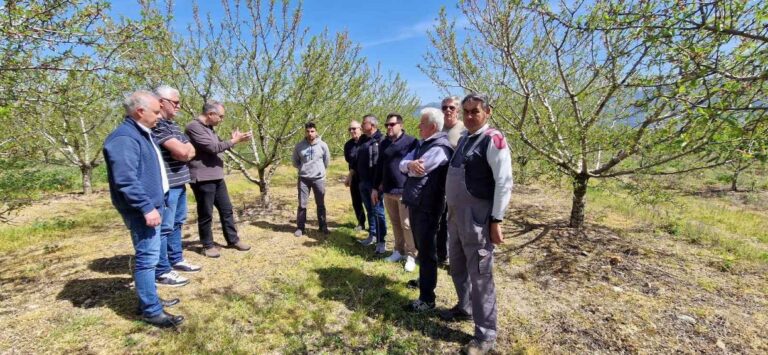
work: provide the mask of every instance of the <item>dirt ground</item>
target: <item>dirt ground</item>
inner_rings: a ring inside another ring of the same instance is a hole
[[[496,251],[495,271],[498,292],[499,322],[498,353],[768,353],[768,269],[764,262],[724,270],[720,259],[704,246],[690,244],[638,223],[609,214],[598,224],[592,221],[580,232],[565,227],[570,201],[569,193],[541,187],[517,187],[505,223],[506,243]],[[95,225],[78,226],[61,238],[32,242],[27,246],[0,256],[0,353],[92,353],[171,352],[172,347],[154,348],[160,341],[176,339],[158,330],[142,325],[132,313],[135,306],[128,270],[132,248],[120,219],[111,210],[108,193],[102,191],[88,197],[73,195],[53,198],[24,210],[14,223],[24,226],[42,218],[66,218],[91,210],[104,211],[106,217]],[[183,298],[183,304],[178,309],[194,324],[213,312],[206,305],[226,299],[225,294],[247,294],[266,288],[266,292],[274,292],[270,285],[305,273],[303,263],[328,242],[311,231],[308,238],[293,238],[294,190],[289,184],[273,189],[276,207],[266,212],[253,206],[258,194],[254,188],[234,195],[241,235],[254,248],[247,254],[225,249],[221,260],[207,259],[198,254],[193,203],[184,241],[188,260],[202,265],[205,271],[191,276],[194,284],[173,290],[161,289],[161,296]],[[337,181],[328,188],[329,216],[335,244],[358,248],[347,233],[341,233],[352,220],[346,189]],[[405,351],[422,353],[455,351],[457,343],[411,329],[401,332],[409,337],[432,337]],[[437,292],[439,307],[449,307],[456,301],[450,278],[441,270]],[[312,349],[304,352],[338,353],[366,351],[344,343],[335,347]],[[368,265],[382,263],[366,255],[348,266],[352,270],[367,270]],[[468,336],[472,330],[471,324],[450,324],[446,327]],[[342,302],[334,302],[339,318],[353,310]],[[270,352],[295,352],[277,346],[263,348]],[[214,349],[199,348],[194,352],[227,352]],[[397,275],[395,280],[406,280],[414,275]],[[312,200],[309,215],[315,214]],[[375,321],[387,322],[386,315]],[[403,273],[394,266],[391,272]]]

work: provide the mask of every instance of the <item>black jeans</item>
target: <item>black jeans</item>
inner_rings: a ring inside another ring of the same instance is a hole
[[[436,245],[437,253],[437,257],[438,263],[442,263],[447,262],[448,258],[448,244],[447,221],[447,206],[443,211],[439,224],[439,228],[437,232]]]
[[[222,178],[218,180],[204,181],[190,184],[197,202],[198,228],[199,236],[204,248],[209,248],[214,246],[212,230],[212,219],[213,207],[215,206],[218,211],[223,231],[224,237],[228,245],[236,244],[239,240],[235,224],[233,213],[233,208],[230,200],[225,182]]]
[[[430,211],[414,208],[409,208],[410,222],[411,228],[418,253],[417,257],[420,263],[419,274],[419,284],[420,294],[419,299],[428,303],[434,303],[436,297],[434,292],[437,284],[437,263],[436,236],[440,220],[440,214]]]
[[[353,175],[350,184],[349,189],[352,200],[352,204],[355,214],[357,221],[357,225],[364,228],[366,224],[366,217],[364,208],[359,188],[359,179],[357,175]]]

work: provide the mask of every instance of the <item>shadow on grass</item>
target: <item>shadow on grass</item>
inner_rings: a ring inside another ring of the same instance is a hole
[[[401,307],[413,301],[391,290],[397,286],[397,282],[380,275],[370,276],[355,268],[330,267],[313,270],[318,274],[323,291],[319,292],[319,297],[343,303],[349,310],[361,312],[372,318],[380,318],[396,326],[412,331],[417,331],[433,339],[449,342],[464,343],[470,339],[472,335],[450,328],[437,318],[437,313],[434,311],[417,314],[409,313]]]
[[[72,280],[66,283],[66,284],[55,299],[70,301],[74,307],[83,308],[107,307],[113,310],[117,314],[127,319],[135,319],[136,300],[135,293],[129,286],[132,280],[130,277],[110,277],[108,278],[84,279]]]
[[[131,255],[116,255],[114,256],[95,259],[90,262],[88,268],[93,271],[114,275],[131,275],[131,267],[133,256]]]

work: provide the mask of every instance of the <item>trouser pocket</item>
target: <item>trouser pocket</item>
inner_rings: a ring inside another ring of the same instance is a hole
[[[492,270],[492,263],[493,255],[491,251],[485,249],[481,249],[477,251],[478,255],[478,264],[479,274],[484,275],[491,274]]]

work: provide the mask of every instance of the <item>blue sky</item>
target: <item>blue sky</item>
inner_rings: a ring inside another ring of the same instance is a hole
[[[457,0],[404,0],[382,1],[350,0],[304,0],[302,25],[309,28],[311,33],[317,33],[326,28],[332,33],[344,31],[348,32],[352,40],[362,45],[362,53],[371,65],[381,64],[382,70],[400,73],[407,82],[412,91],[425,103],[439,101],[443,96],[438,89],[416,66],[423,62],[423,55],[429,50],[430,46],[426,33],[437,18],[440,8],[444,5],[452,17],[458,13],[456,6]],[[174,14],[175,28],[184,29],[185,24],[191,21],[192,0],[176,0]],[[135,14],[136,3],[128,0],[113,0],[113,13],[121,15],[130,16]],[[220,7],[220,0],[197,1],[203,13],[215,10]]]

